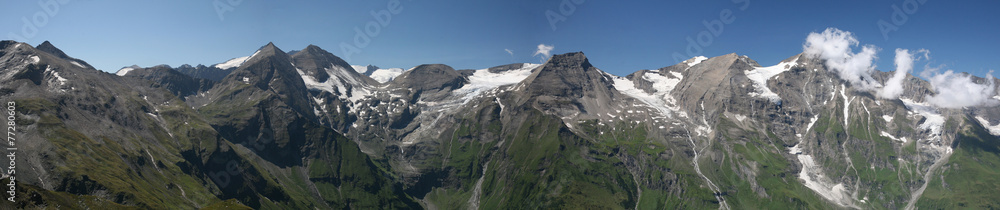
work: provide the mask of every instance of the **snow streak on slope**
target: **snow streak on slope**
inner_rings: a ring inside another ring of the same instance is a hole
[[[1000,124],[995,125],[991,125],[988,120],[980,116],[976,116],[975,119],[980,122],[982,126],[983,126],[988,130],[990,134],[997,136],[1000,136]]]
[[[669,94],[683,78],[682,74],[675,72],[670,72],[674,78],[668,77],[658,74],[659,71],[653,70],[643,74],[641,79],[651,82],[654,92],[652,93],[636,88],[633,81],[620,77],[605,73],[605,74],[613,79],[615,88],[620,92],[636,99],[659,111],[664,117],[670,117],[672,113],[680,109],[674,105],[675,99]]]
[[[903,143],[906,143],[907,141],[905,137],[897,138],[893,136],[887,132],[885,131],[881,131],[880,134],[881,136],[889,138],[893,140],[899,141]]]
[[[753,96],[765,98],[770,100],[775,103],[779,103],[781,100],[780,96],[770,90],[767,86],[767,80],[783,72],[787,71],[796,65],[797,58],[790,62],[782,62],[777,65],[768,67],[758,67],[744,72],[747,77],[753,82],[753,85],[757,91],[749,94]]]
[[[939,113],[937,109],[926,103],[918,103],[906,98],[899,98],[910,111],[908,112],[912,115],[916,114],[925,117],[926,120],[918,126],[920,129],[931,130],[932,140],[940,140],[940,136],[945,122],[945,117]]]
[[[852,199],[842,183],[838,183],[834,184],[831,179],[827,177],[823,171],[822,166],[816,164],[811,155],[808,155],[803,152],[801,147],[802,143],[800,143],[788,149],[790,154],[794,154],[802,165],[802,168],[797,175],[803,181],[805,186],[820,195],[826,199],[834,202],[838,205],[844,207],[851,207],[858,208],[853,206]]]
[[[215,67],[221,69],[227,69],[241,66],[244,62],[250,58],[252,57],[250,56],[246,56],[244,57],[240,57],[231,59],[225,62],[213,65],[213,67]]]
[[[86,68],[86,67],[76,61],[70,61],[71,63],[72,64],[78,67],[82,68]]]
[[[44,72],[46,74],[51,74],[56,80],[61,85],[65,85],[65,84],[68,80],[60,76],[58,72],[54,71],[49,65]]]
[[[336,94],[342,99],[347,99],[352,102],[356,102],[361,99],[370,94],[370,88],[356,78],[353,77],[347,72],[348,70],[333,64],[331,68],[323,69],[331,76],[326,81],[320,82],[313,77],[306,74],[300,69],[296,68],[297,71],[303,79],[304,82],[308,88],[321,90]]]

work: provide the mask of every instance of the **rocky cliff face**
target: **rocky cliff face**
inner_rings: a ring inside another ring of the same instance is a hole
[[[582,53],[557,54],[544,64],[512,64],[477,70],[456,70],[444,64],[419,65],[384,83],[377,82],[330,53],[311,45],[291,56],[269,43],[218,81],[188,77],[169,67],[136,68],[120,77],[81,66],[50,44],[36,49],[20,42],[0,41],[0,100],[17,102],[24,137],[25,165],[33,165],[16,174],[25,200],[15,207],[64,206],[87,207],[197,208],[212,205],[244,205],[255,208],[441,208],[452,209],[563,208],[579,209],[596,208],[914,208],[996,207],[996,164],[1000,164],[1000,111],[994,105],[944,109],[927,102],[935,92],[933,84],[908,74],[900,98],[879,98],[874,91],[856,87],[828,68],[823,60],[800,54],[766,67],[747,57],[735,54],[696,58],[655,70],[641,70],[621,78],[601,71]],[[892,73],[874,72],[871,79],[884,85]],[[978,84],[988,84],[985,78],[972,78]]]

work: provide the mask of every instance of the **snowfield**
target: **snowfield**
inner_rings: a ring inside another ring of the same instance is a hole
[[[116,72],[116,75],[120,76],[124,76],[131,71],[136,69],[140,67],[134,65],[133,66],[127,67],[121,69]]]
[[[531,71],[542,64],[535,64],[525,63],[522,68],[496,73],[489,72],[489,69],[484,69],[476,70],[473,75],[468,77],[469,84],[465,85],[459,89],[453,91],[454,95],[463,97],[464,102],[467,102],[485,91],[494,89],[501,86],[515,84],[522,81],[531,75]]]
[[[213,67],[219,68],[220,69],[226,69],[238,67],[240,66],[252,56],[246,56],[244,57],[240,57],[231,59],[225,62],[213,65]]]
[[[304,82],[309,89],[316,89],[334,93],[343,99],[347,99],[352,102],[356,102],[361,99],[370,94],[369,88],[360,81],[350,75],[347,69],[334,65],[332,67],[324,70],[331,76],[326,81],[320,82],[313,77],[305,74],[301,69],[296,68],[296,70],[303,79]]]
[[[783,62],[773,66],[767,67],[758,67],[744,72],[747,77],[752,81],[756,92],[751,93],[752,96],[765,98],[768,99],[774,103],[778,103],[782,100],[779,95],[775,93],[767,87],[767,81],[772,77],[789,70],[797,64],[797,58],[790,62]]]

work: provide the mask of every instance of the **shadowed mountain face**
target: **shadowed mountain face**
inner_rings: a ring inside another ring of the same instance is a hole
[[[809,209],[996,208],[1000,168],[1000,107],[977,106],[954,109],[936,107],[926,99],[936,91],[932,83],[907,74],[900,98],[879,98],[874,90],[860,89],[827,68],[823,60],[799,54],[767,67],[739,54],[695,58],[655,70],[642,70],[623,77],[609,74],[592,65],[582,52],[555,55],[543,64],[512,64],[460,72],[445,64],[423,64],[379,82],[330,53],[312,44],[290,56],[269,42],[249,57],[226,63],[227,70],[203,65],[132,67],[116,75],[98,71],[47,42],[35,47],[10,40],[0,42],[0,102],[14,102],[17,156],[16,173],[16,203],[2,203],[4,207],[133,208],[171,209],[249,207],[259,209],[521,209],[552,208],[579,209]],[[870,79],[884,85],[892,72],[875,72]],[[983,78],[971,78],[976,84],[998,84]]]

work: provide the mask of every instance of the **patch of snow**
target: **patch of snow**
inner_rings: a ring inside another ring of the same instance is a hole
[[[253,56],[247,56],[243,57],[240,57],[231,59],[225,62],[216,64],[212,66],[221,69],[227,69],[241,66],[241,65],[252,57]],[[254,55],[258,54],[255,51]]]
[[[141,68],[133,64],[133,66],[125,67],[121,69],[119,69],[116,73],[116,75],[120,76],[124,76],[131,71],[135,70],[136,69]]]
[[[892,121],[894,117],[889,115],[883,115],[882,117],[886,122],[887,123],[891,123],[891,121]]]
[[[71,63],[72,64],[81,68],[86,68],[86,67],[79,63],[75,61],[70,61]]]
[[[40,58],[37,56],[30,56],[29,59],[30,59],[32,64],[38,64],[36,63],[40,62]]]
[[[666,100],[672,100],[672,98],[667,98],[668,94],[679,84],[683,77],[683,75],[679,73],[675,72],[670,72],[673,78],[666,77],[662,75],[653,73],[649,73],[643,74],[642,79],[646,80],[652,83],[652,86],[655,91],[653,94],[657,96]]]
[[[633,81],[623,77],[607,74],[613,80],[615,89],[640,101],[661,113],[662,115],[667,116],[671,113],[679,111],[679,107],[674,106],[675,100],[670,93],[682,79],[682,75],[675,72],[670,73],[677,78],[670,78],[659,74],[652,70],[651,73],[645,73],[641,78],[652,83],[654,93],[648,93],[647,91],[636,88]],[[615,110],[619,112],[620,110]]]
[[[314,77],[307,75],[300,69],[296,68],[296,70],[302,77],[304,82],[308,88],[325,91],[333,93],[342,99],[347,99],[352,102],[356,102],[370,94],[369,87],[350,74],[349,70],[334,64],[332,67],[324,70],[331,76],[326,81],[322,82],[317,81]]]
[[[843,83],[841,86],[841,94],[844,99],[844,112],[843,110],[844,116],[844,124],[845,128],[850,125],[849,124],[849,111],[850,105],[854,98],[855,97],[848,99],[846,93],[846,87]]]
[[[696,56],[686,61],[688,65],[689,68],[694,66],[702,62],[703,61],[708,59],[707,57],[703,56]]]
[[[68,80],[64,78],[59,75],[59,72],[54,71],[51,67],[52,66],[48,66],[44,72],[44,74],[51,74],[60,84],[60,86],[65,84]]]
[[[981,123],[989,132],[991,134],[996,136],[1000,136],[1000,122],[996,125],[991,125],[988,120],[980,116],[976,116],[975,119]]]
[[[391,68],[387,69],[378,69],[372,72],[369,76],[370,77],[380,83],[386,83],[392,80],[396,77],[402,74],[405,71],[401,68]]]
[[[504,109],[504,105],[502,103],[499,99],[498,97],[496,98],[495,99],[496,103],[498,104],[501,110],[500,111],[501,115],[502,114]]]
[[[939,113],[937,109],[926,103],[918,103],[906,98],[900,98],[904,105],[913,112],[926,118],[925,122],[918,126],[920,129],[929,130],[935,139],[939,139],[945,122],[945,117]]]
[[[802,153],[801,142],[800,143],[795,145],[796,146],[789,147],[789,154],[800,154]]]
[[[811,129],[818,119],[819,115],[817,113],[817,115],[811,118],[810,121],[810,122],[807,126],[806,130],[807,132]]]
[[[899,141],[903,143],[906,143],[907,141],[905,137],[897,138],[893,136],[887,132],[883,131],[881,131],[880,135],[884,137],[886,137],[896,141]]]
[[[699,126],[695,128],[695,131],[698,136],[707,136],[711,133],[711,129],[707,126],[699,125]]]
[[[789,62],[783,62],[774,66],[766,67],[758,67],[744,72],[747,77],[752,81],[756,92],[750,93],[751,96],[766,98],[775,103],[781,102],[781,98],[767,87],[767,81],[772,77],[789,70],[797,64],[797,57],[796,60]]]
[[[746,120],[747,117],[743,115],[737,114],[735,114],[735,117],[738,121],[743,122],[745,120]]]
[[[249,78],[247,77],[243,77],[242,80],[244,83],[249,83]]]
[[[853,205],[851,202],[852,200],[847,191],[844,187],[843,183],[838,183],[834,184],[822,171],[822,167],[816,164],[810,155],[798,154],[797,159],[802,163],[802,168],[797,176],[804,181],[806,187],[812,190],[826,199],[832,201],[841,206],[849,206]]]
[[[249,60],[255,56],[261,51],[259,50],[256,51],[250,56],[245,60]]]

